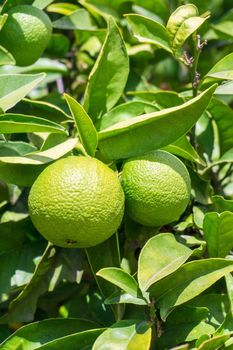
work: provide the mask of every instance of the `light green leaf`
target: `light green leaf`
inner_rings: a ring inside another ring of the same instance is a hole
[[[32,74],[28,75],[24,74],[4,74],[0,75],[0,108],[5,111],[11,108],[24,97],[37,85],[47,76],[43,73],[41,74]]]
[[[70,14],[63,17],[53,22],[53,28],[67,30],[85,30],[92,31],[97,29],[97,27],[94,22],[89,13],[89,12],[84,9],[78,9]]]
[[[14,350],[19,347],[23,348],[23,350],[32,350],[36,349],[41,346],[54,340],[67,336],[71,334],[76,334],[77,331],[82,332],[86,330],[95,328],[97,326],[93,322],[82,319],[75,319],[69,318],[67,319],[49,319],[37,322],[32,323],[22,327],[19,329],[1,344],[2,350]]]
[[[222,259],[206,259],[204,260],[194,261],[187,263],[182,266],[172,274],[159,281],[152,286],[150,291],[152,296],[154,296],[157,301],[157,306],[163,310],[163,314],[167,314],[168,310],[176,306],[184,303],[200,294],[221,278],[228,273],[233,271],[233,261]]]
[[[114,284],[126,292],[134,297],[140,296],[140,291],[139,293],[138,285],[136,281],[133,277],[123,270],[119,268],[110,267],[108,268],[104,268],[98,271],[97,275]]]
[[[203,225],[204,237],[207,243],[207,249],[210,257],[220,257],[224,258],[229,253],[233,246],[233,213],[229,212],[223,212],[219,214],[215,212],[211,212],[205,214]]]
[[[58,124],[48,120],[37,117],[25,115],[17,114],[13,114],[8,113],[0,115],[0,133],[4,134],[19,133],[41,132],[60,133],[66,133],[65,128]]]
[[[37,177],[46,166],[49,163],[64,156],[70,152],[74,148],[77,143],[77,139],[68,139],[68,140],[42,152],[35,152],[21,156],[0,156],[0,179],[1,179],[8,183],[11,183],[22,186],[31,186]]]
[[[111,127],[99,132],[99,146],[100,150],[107,158],[114,159],[126,158],[142,154],[149,151],[163,147],[175,141],[186,133],[195,123],[197,121],[208,105],[216,86],[215,85],[203,92],[203,93],[187,102],[181,105],[156,112],[136,117],[135,118],[118,123]]]
[[[84,98],[84,108],[93,120],[95,121],[102,115],[111,109],[116,104],[123,92],[127,81],[129,70],[129,61],[125,45],[118,27],[112,17],[110,17],[108,23],[108,32],[102,48],[97,60],[90,74],[89,79]]]
[[[181,157],[197,163],[203,166],[205,166],[205,162],[204,161],[199,155],[193,146],[191,145],[186,136],[183,136],[173,143],[169,145],[164,147],[163,149],[169,152]]]
[[[47,11],[57,13],[63,15],[69,15],[73,12],[74,12],[80,8],[78,5],[70,3],[54,3],[47,7]]]
[[[220,85],[219,86],[216,90],[215,93],[217,95],[233,95],[233,82],[231,81]]]
[[[233,78],[233,53],[231,53],[229,54],[216,63],[206,75],[207,77],[211,77],[226,80],[232,80]]]
[[[212,200],[217,211],[217,212],[221,213],[225,211],[228,211],[233,213],[233,200],[226,200],[224,197],[217,195],[213,196],[212,195]]]
[[[148,240],[142,249],[139,257],[138,266],[138,279],[139,285],[142,291],[146,291],[153,284],[161,279],[177,270],[192,254],[192,250],[182,244],[177,242],[173,234],[167,233],[163,233],[155,236]]]
[[[106,343],[109,349],[122,350],[136,350],[140,349],[141,350],[149,350],[150,346],[151,338],[151,329],[148,323],[144,321],[139,322],[129,321],[119,321],[110,328],[103,332],[97,339],[93,346],[92,350],[106,350]]]
[[[166,29],[163,25],[158,22],[147,17],[135,14],[127,14],[125,16],[131,27],[133,32],[134,37],[140,42],[145,43],[149,43],[154,45],[159,48],[161,48],[171,53],[172,51],[168,43],[168,38],[167,34]]]
[[[70,110],[73,117],[74,118],[80,140],[86,151],[89,155],[94,157],[98,142],[96,130],[92,121],[86,112],[80,104],[74,99],[70,96],[66,94],[65,93],[65,97]]]
[[[123,292],[115,292],[104,301],[105,304],[127,304],[144,305],[144,306],[149,304],[145,301],[145,299],[134,297],[133,298],[132,294],[128,294]]]
[[[232,40],[233,36],[233,34],[232,21],[228,20],[224,20],[217,24],[212,24],[212,27],[217,34],[220,34],[220,39],[225,39]]]
[[[45,8],[55,0],[34,0],[33,5],[34,6],[42,10]]]
[[[190,36],[205,22],[208,17],[198,17],[198,10],[196,6],[192,4],[188,4],[179,7],[173,12],[168,20],[167,27],[167,31],[171,47],[172,47],[173,51],[176,56],[181,56],[180,50],[183,45],[189,36]]]
[[[214,350],[218,349],[228,340],[230,336],[228,335],[222,335],[220,336],[216,336],[203,342],[197,349],[198,350]]]
[[[149,113],[160,110],[160,108],[154,104],[144,101],[138,101],[134,100],[136,101],[132,101],[121,104],[117,106],[102,116],[102,118],[97,122],[96,126],[97,126],[99,130],[103,130],[113,125],[125,120],[128,120],[137,116],[147,113]]]
[[[0,48],[0,66],[7,65],[13,65],[15,64],[15,60],[11,54],[4,48],[1,45]]]
[[[230,312],[233,313],[233,277],[231,273],[230,273],[225,276],[227,291],[227,293],[230,305]]]

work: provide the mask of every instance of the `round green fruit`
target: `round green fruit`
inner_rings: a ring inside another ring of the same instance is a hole
[[[162,226],[177,220],[185,210],[189,202],[191,187],[189,174],[184,164],[175,156],[165,151],[157,150],[143,156],[130,159],[125,162],[123,166],[122,177],[122,185],[125,193],[126,203],[126,210],[129,216],[135,221],[143,225],[150,226]]]
[[[37,178],[32,187],[29,196],[29,211],[33,224],[46,239],[58,246],[75,248],[88,247],[94,246],[104,241],[114,234],[121,223],[124,212],[124,194],[116,173],[100,161],[94,158],[73,156],[60,160],[47,167]]]
[[[6,22],[0,32],[0,44],[5,48],[13,55],[18,66],[27,66],[33,64],[40,58],[47,46],[51,37],[52,31],[52,25],[48,16],[41,10],[33,6],[27,5],[20,5],[10,9],[8,13],[8,17]]]

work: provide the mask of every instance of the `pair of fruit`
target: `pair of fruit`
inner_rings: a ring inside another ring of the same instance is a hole
[[[49,18],[45,13],[45,12],[33,6],[27,5],[20,5],[11,8],[7,14],[8,16],[7,20],[0,32],[0,44],[12,54],[18,66],[27,66],[32,64],[40,58],[47,46],[50,40],[52,32],[52,24]]]
[[[160,226],[177,220],[187,207],[190,196],[190,179],[187,169],[181,161],[170,153],[158,150],[143,156],[128,160],[124,163],[121,178],[121,185],[115,172],[97,159],[80,156],[74,156],[62,159],[47,167],[39,176],[33,185],[29,197],[29,209],[32,221],[40,233],[48,240],[61,247],[87,247],[94,246],[104,241],[112,235],[120,225],[123,217],[126,199],[126,211],[132,219],[141,224],[151,226]]]

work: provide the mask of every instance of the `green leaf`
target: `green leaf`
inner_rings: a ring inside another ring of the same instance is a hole
[[[173,12],[168,20],[167,25],[167,31],[171,47],[172,47],[173,51],[176,56],[181,56],[180,50],[183,45],[188,38],[205,22],[208,17],[198,17],[198,10],[196,6],[192,4],[188,4],[179,7]]]
[[[233,313],[233,277],[231,273],[230,273],[225,276],[227,291],[227,293],[230,305],[230,312]]]
[[[39,132],[62,133],[66,133],[65,128],[58,124],[48,120],[37,117],[25,115],[17,114],[6,113],[0,115],[0,133],[4,134],[19,133]]]
[[[97,338],[99,337],[104,330],[103,328],[101,329],[97,329],[89,330],[70,335],[65,336],[55,340],[47,343],[36,349],[41,350],[56,350],[60,349],[67,350],[74,349],[83,350],[92,349],[92,346]]]
[[[12,110],[11,108],[11,112],[19,114],[24,114],[31,115],[59,123],[62,122],[69,120],[68,121],[72,120],[70,115],[69,115],[62,109],[58,106],[54,104],[50,103],[46,101],[30,100],[32,99],[23,98]]]
[[[171,91],[158,90],[156,91],[132,91],[128,92],[128,96],[129,95],[135,96],[136,99],[141,99],[139,100],[147,101],[152,103],[156,103],[159,106],[164,107],[161,109],[177,106],[182,104],[185,102],[183,98],[176,93],[177,92]]]
[[[206,75],[207,77],[211,77],[226,80],[232,80],[233,78],[233,53],[230,53],[224,57],[214,65],[211,69]]]
[[[214,30],[219,36],[220,39],[223,39],[232,40],[233,36],[232,20],[224,20],[219,23],[215,24],[211,24],[213,25],[211,26]]]
[[[98,271],[97,275],[114,284],[126,292],[134,297],[136,297],[140,295],[137,282],[136,281],[132,276],[123,270],[119,268],[110,267],[108,268],[104,268]]]
[[[191,145],[186,136],[183,136],[173,143],[169,145],[164,147],[163,149],[169,152],[186,159],[199,164],[203,166],[205,166],[205,163],[199,155],[193,146]]]
[[[89,13],[84,9],[78,9],[70,14],[59,19],[53,22],[53,28],[67,30],[85,30],[92,31],[97,29],[97,27],[94,22]]]
[[[194,307],[204,307],[208,309],[208,322],[217,329],[223,322],[229,311],[229,302],[226,294],[203,294],[198,296],[194,299],[189,301],[186,305],[188,305]],[[172,313],[176,311],[176,308]]]
[[[176,306],[184,303],[198,295],[208,288],[226,274],[233,271],[233,262],[228,260],[220,259],[206,259],[204,260],[194,261],[187,263],[182,266],[172,274],[159,281],[152,286],[150,291],[152,296],[154,296],[157,301],[157,307],[163,309],[165,314],[167,314],[167,310]]]
[[[168,36],[166,30],[166,29],[163,25],[158,22],[147,17],[135,14],[127,14],[125,16],[132,29],[134,37],[140,42],[145,43],[149,43],[154,45],[158,48],[161,48],[171,53],[172,51],[168,43]]]
[[[128,120],[137,116],[147,113],[149,113],[160,110],[161,109],[157,106],[151,103],[143,101],[131,101],[119,105],[114,108],[102,116],[102,118],[97,122],[96,126],[97,126],[99,130],[103,130],[113,125],[125,120]]]
[[[31,279],[18,296],[14,299],[10,303],[7,314],[0,318],[0,322],[4,322],[8,321],[15,322],[28,322],[33,320],[39,296],[43,294],[47,290],[49,282],[48,278],[46,276],[52,264],[55,260],[56,249],[49,244],[35,269],[34,273]]]
[[[77,143],[77,139],[68,139],[68,140],[42,152],[35,152],[21,156],[0,156],[0,178],[8,183],[16,184],[22,186],[31,186],[37,177],[44,168],[51,162],[64,156],[70,152],[74,148]]]
[[[126,350],[130,349],[134,350],[138,349],[143,350],[148,350],[150,346],[151,338],[151,331],[150,327],[148,323],[144,321],[139,322],[129,321],[119,321],[110,328],[103,332],[97,339],[93,346],[92,350],[106,350],[106,344],[110,348],[114,350]]]
[[[24,97],[47,76],[43,73],[41,74],[32,74],[28,75],[24,74],[0,74],[0,108],[5,111],[11,108]]]
[[[204,237],[207,243],[207,249],[210,257],[220,257],[224,258],[229,253],[233,246],[233,213],[229,212],[223,212],[219,214],[215,212],[211,212],[205,214],[203,225]]]
[[[226,200],[224,197],[217,195],[213,196],[212,195],[212,200],[216,209],[218,213],[223,213],[221,212],[228,211],[233,212],[233,200]]]
[[[0,250],[0,254],[16,249],[24,244],[26,240],[27,235],[28,234],[32,228],[29,219],[24,219],[17,222],[12,222],[12,221],[4,223],[0,223],[0,237],[1,243]]]
[[[45,8],[55,0],[34,0],[33,5],[34,6],[42,10]]]
[[[158,340],[158,349],[170,349],[179,344],[185,342],[190,342],[197,339],[201,336],[205,334],[210,334],[214,333],[215,329],[212,325],[207,323],[208,317],[208,309],[205,307],[200,307],[180,306],[175,309],[168,317],[164,324],[162,336]]]
[[[219,86],[216,90],[215,93],[217,95],[233,95],[233,82],[231,81],[220,85]]]
[[[222,335],[220,336],[216,336],[203,342],[197,349],[198,350],[214,350],[218,349],[228,340],[230,336],[228,335]]]
[[[120,255],[119,248],[118,235],[117,233],[111,237],[106,241],[99,245],[92,248],[87,248],[86,251],[87,256],[90,267],[99,289],[104,299],[108,296],[113,294],[114,292],[119,291],[117,287],[96,276],[97,273],[100,269],[111,266],[112,267],[120,267]],[[118,317],[120,312],[120,315],[122,311],[117,305],[116,309],[112,308],[112,312]]]
[[[71,113],[75,121],[75,122],[80,140],[86,151],[90,156],[94,157],[98,142],[96,129],[95,128],[92,121],[83,108],[77,101],[70,96],[66,94],[65,93],[65,97]]]
[[[31,350],[39,348],[45,344],[57,339],[67,336],[71,334],[76,334],[77,331],[82,332],[86,330],[95,328],[97,326],[93,322],[82,319],[76,319],[49,319],[29,324],[20,328],[5,341],[1,345],[3,349],[13,350],[20,347],[24,350]]]
[[[15,60],[14,58],[4,47],[0,46],[0,66],[7,65],[13,65],[15,64]]]
[[[15,245],[16,241],[13,235],[17,235],[17,228],[12,223],[12,231],[4,231],[9,234],[8,239],[13,241],[11,248],[9,243],[5,244],[5,251],[0,253],[0,263],[2,271],[1,273],[0,288],[0,301],[7,300],[11,292],[16,292],[29,282],[32,277],[33,273],[38,262],[42,255],[46,245],[44,241],[40,241],[31,243],[19,232],[17,237],[21,236],[23,238],[21,244]],[[23,228],[21,222],[19,225],[19,231],[23,230],[25,234],[30,234],[34,232],[30,226]]]
[[[139,257],[138,268],[138,280],[141,291],[146,291],[153,284],[161,279],[177,270],[192,254],[192,250],[188,248],[184,245],[177,242],[173,234],[167,233],[163,233],[155,236],[148,240],[142,249]]]
[[[129,70],[129,61],[125,45],[119,29],[111,16],[108,22],[108,32],[102,48],[97,60],[90,74],[89,79],[84,98],[84,108],[93,120],[95,121],[107,111],[108,111],[116,104],[123,92],[127,81]]]
[[[99,146],[100,150],[107,158],[114,159],[126,158],[142,154],[149,151],[163,147],[175,141],[187,132],[195,123],[197,121],[208,105],[216,86],[215,85],[203,92],[203,93],[180,106],[170,108],[160,111],[136,117],[127,121],[120,122],[109,128],[99,132]]]
[[[220,100],[216,98],[213,98],[210,103],[208,107],[208,113],[211,118],[216,122],[218,131],[220,149],[220,153],[221,155],[233,147],[233,111],[227,104]]]
[[[32,4],[34,0],[5,0],[5,1],[2,8],[1,13],[5,13],[7,12],[13,7],[20,5],[26,5],[24,4],[32,5]]]
[[[144,305],[144,306],[149,304],[144,299],[136,297],[133,297],[132,294],[128,294],[123,292],[115,292],[106,299],[105,299],[104,303],[107,304],[127,304]]]
[[[63,15],[69,15],[73,12],[79,9],[79,6],[75,4],[69,3],[54,3],[47,7],[47,11],[57,13]]]

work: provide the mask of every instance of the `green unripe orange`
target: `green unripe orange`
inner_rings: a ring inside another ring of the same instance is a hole
[[[47,46],[51,37],[52,31],[52,25],[50,20],[46,13],[36,7],[28,5],[20,5],[10,9],[8,13],[8,17],[6,22],[0,32],[0,44],[12,54],[18,66],[27,66],[33,64],[40,58]]]
[[[172,222],[178,220],[181,215],[185,210],[189,202],[191,187],[189,174],[184,164],[175,156],[165,151],[157,150],[143,156],[137,157],[127,160],[124,164],[122,174],[122,185],[125,193],[126,203],[126,210],[129,216],[135,221],[143,225],[150,226],[161,226]]]
[[[34,183],[29,194],[29,211],[33,223],[40,233],[49,241],[61,247],[87,247],[94,246],[104,241],[114,234],[121,223],[124,211],[124,194],[116,173],[100,161],[94,158],[73,156],[60,160],[47,167],[39,176]]]

